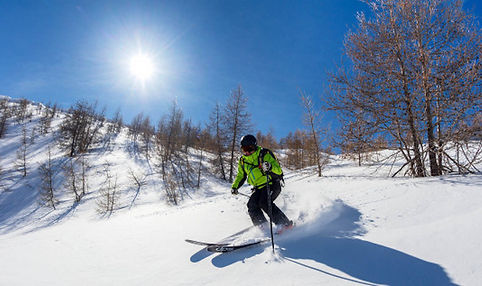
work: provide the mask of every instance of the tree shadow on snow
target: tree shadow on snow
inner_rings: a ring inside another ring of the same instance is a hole
[[[30,217],[34,215],[40,208],[36,203],[38,200],[38,191],[27,183],[25,183],[25,186],[19,183],[21,180],[26,181],[18,175],[13,181],[8,188],[10,189],[0,194],[0,231],[3,232],[15,229],[19,225],[28,221]]]
[[[364,233],[364,229],[360,225],[361,213],[356,209],[337,200],[331,210],[325,212],[313,223],[302,225],[298,227],[292,232],[278,238],[275,242],[280,248],[281,261],[292,263],[319,272],[323,275],[329,275],[339,279],[366,285],[378,284],[393,285],[455,285],[441,266],[388,247],[353,237]],[[225,267],[254,256],[264,251],[263,247],[255,247],[248,250],[219,255],[212,259],[213,265],[217,267]],[[300,262],[299,260],[312,260],[343,272],[360,281],[354,279],[346,278]]]

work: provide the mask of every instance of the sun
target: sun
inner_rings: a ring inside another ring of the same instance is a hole
[[[155,71],[155,67],[153,62],[150,56],[146,54],[138,54],[133,56],[130,60],[130,64],[129,66],[131,75],[132,75],[137,79],[143,82],[150,79],[153,75]]]

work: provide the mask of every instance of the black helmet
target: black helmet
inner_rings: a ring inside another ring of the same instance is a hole
[[[241,148],[242,152],[246,155],[249,155],[253,153],[256,149],[257,141],[256,143],[256,138],[252,135],[249,134],[244,136],[241,139]]]
[[[255,137],[256,136],[250,135],[252,134],[247,134],[241,138],[241,142],[240,143],[241,147],[246,146],[257,146],[257,141]]]

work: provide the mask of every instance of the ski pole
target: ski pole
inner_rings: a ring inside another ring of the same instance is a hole
[[[246,194],[239,192],[237,193],[239,194],[246,197],[250,198],[250,196]]]
[[[271,241],[273,253],[274,253],[274,240],[272,222],[272,209],[271,192],[269,184],[270,181],[269,172],[270,171],[266,172],[267,180],[266,191],[267,189],[268,211],[269,221],[270,227]]]

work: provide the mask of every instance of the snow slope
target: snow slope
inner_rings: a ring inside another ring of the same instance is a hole
[[[387,178],[387,167],[373,166],[356,167],[355,163],[334,157],[321,178],[316,177],[311,169],[286,173],[286,187],[276,202],[298,225],[291,231],[275,238],[276,251],[273,255],[269,244],[225,254],[212,254],[198,246],[186,243],[185,239],[218,241],[250,225],[246,207],[247,197],[230,195],[228,183],[221,182],[208,175],[203,178],[203,188],[186,195],[180,206],[169,206],[163,199],[163,192],[154,175],[149,174],[149,164],[140,158],[133,160],[125,147],[125,139],[121,135],[112,149],[90,155],[95,175],[106,160],[112,164],[123,187],[123,207],[108,218],[99,216],[95,211],[96,189],[102,177],[91,180],[92,191],[80,205],[75,205],[68,194],[63,195],[56,211],[38,205],[38,175],[34,172],[30,178],[21,179],[13,172],[8,172],[0,196],[0,285],[286,285],[479,285],[482,280],[482,249],[480,239],[482,235],[482,175],[414,179],[410,178]],[[3,169],[12,167],[18,130],[10,129],[7,137],[0,140],[0,157]],[[127,165],[136,171],[148,173],[148,185],[137,194],[126,178]],[[51,138],[38,139],[30,162],[42,162],[43,150]],[[246,186],[241,192],[250,193]]]
[[[31,230],[26,228],[0,235],[0,285],[226,285],[251,285],[255,283],[276,283],[280,285],[350,285],[354,284],[375,285],[477,285],[482,277],[480,257],[482,257],[481,236],[482,201],[480,176],[460,176],[424,179],[391,179],[366,175],[367,169],[335,166],[327,170],[325,178],[318,178],[298,173],[289,173],[286,188],[277,202],[291,218],[305,217],[292,232],[276,238],[276,255],[272,254],[269,245],[226,254],[211,254],[197,246],[185,243],[186,238],[216,241],[249,225],[245,207],[246,198],[230,196],[227,185],[217,185],[214,196],[188,201],[182,207],[168,207],[158,204],[149,204],[119,213],[108,219],[100,219],[92,215],[73,214],[67,219],[53,225]]]

